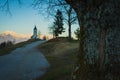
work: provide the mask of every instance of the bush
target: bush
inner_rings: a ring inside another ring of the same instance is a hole
[[[0,44],[0,48],[2,48],[13,45],[13,42],[11,41],[6,41],[8,42],[3,42]]]

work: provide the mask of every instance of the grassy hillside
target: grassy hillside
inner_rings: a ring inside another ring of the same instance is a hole
[[[39,50],[43,52],[43,54],[44,54],[51,65],[51,66],[46,73],[42,78],[37,78],[37,80],[70,80],[70,76],[71,76],[74,64],[76,60],[76,56],[78,51],[78,42],[76,41],[69,42],[65,40],[53,39],[54,40],[49,40],[48,42],[41,44],[43,45],[38,46]]]
[[[5,47],[1,49],[0,50],[0,56],[8,54],[15,49],[26,45],[31,43],[35,41],[36,41],[38,40],[31,39],[30,40],[16,44]]]

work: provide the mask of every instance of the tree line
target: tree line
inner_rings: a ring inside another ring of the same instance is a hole
[[[14,44],[14,42],[10,41],[6,41],[8,42],[4,42],[0,43],[0,49],[4,48],[8,46],[10,46]]]
[[[63,16],[63,12],[58,9],[55,16],[54,17],[54,21],[52,25],[52,26],[49,27],[49,28],[51,32],[49,32],[53,34],[53,38],[59,37],[59,34],[61,34],[65,32],[65,29],[63,25],[64,25],[65,18]],[[68,21],[70,24],[68,24],[69,29],[68,32],[68,36],[69,42],[72,38],[71,33],[71,24],[76,21],[78,19],[74,18],[76,19],[72,22],[70,22]],[[77,28],[76,31],[74,31],[75,34],[77,39],[80,40],[79,38],[80,32],[80,28]],[[71,19],[69,20],[71,21]],[[71,14],[70,13],[70,15],[71,15]]]

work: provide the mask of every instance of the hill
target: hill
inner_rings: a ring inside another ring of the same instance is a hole
[[[8,54],[12,51],[15,50],[15,49],[26,45],[39,40],[40,39],[35,40],[33,39],[29,39],[29,40],[19,43],[8,46],[1,49],[0,50],[0,56],[2,56]]]
[[[45,75],[42,77],[37,78],[36,80],[70,80],[70,76],[71,76],[74,64],[75,64],[76,58],[78,51],[78,42],[76,41],[68,42],[67,39],[63,38],[65,39],[61,38],[63,39],[56,38],[58,39],[52,39],[48,41],[47,42],[40,45],[38,47],[39,50],[42,51],[42,52],[46,57],[51,65],[51,66]]]

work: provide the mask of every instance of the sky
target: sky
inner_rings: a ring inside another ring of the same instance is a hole
[[[51,18],[47,18],[45,17],[49,14],[45,13],[44,15],[39,13],[38,14],[38,10],[35,10],[35,9],[31,7],[31,5],[33,1],[34,0],[22,0],[22,4],[20,6],[17,0],[9,0],[9,4],[10,10],[12,15],[8,14],[4,11],[0,10],[0,33],[2,32],[9,31],[13,31],[17,33],[26,34],[31,34],[33,33],[33,29],[35,25],[36,25],[36,26],[39,32],[40,30],[41,34],[46,35],[50,34],[49,33],[49,31],[48,27],[52,24],[53,20],[52,16]],[[66,24],[63,26],[66,28],[66,32],[61,36],[67,36],[68,34],[68,28]],[[73,25],[72,28],[72,34],[74,34],[74,32],[76,29],[77,27],[78,29],[78,25]],[[0,4],[5,3],[3,2],[7,0],[0,0]]]

